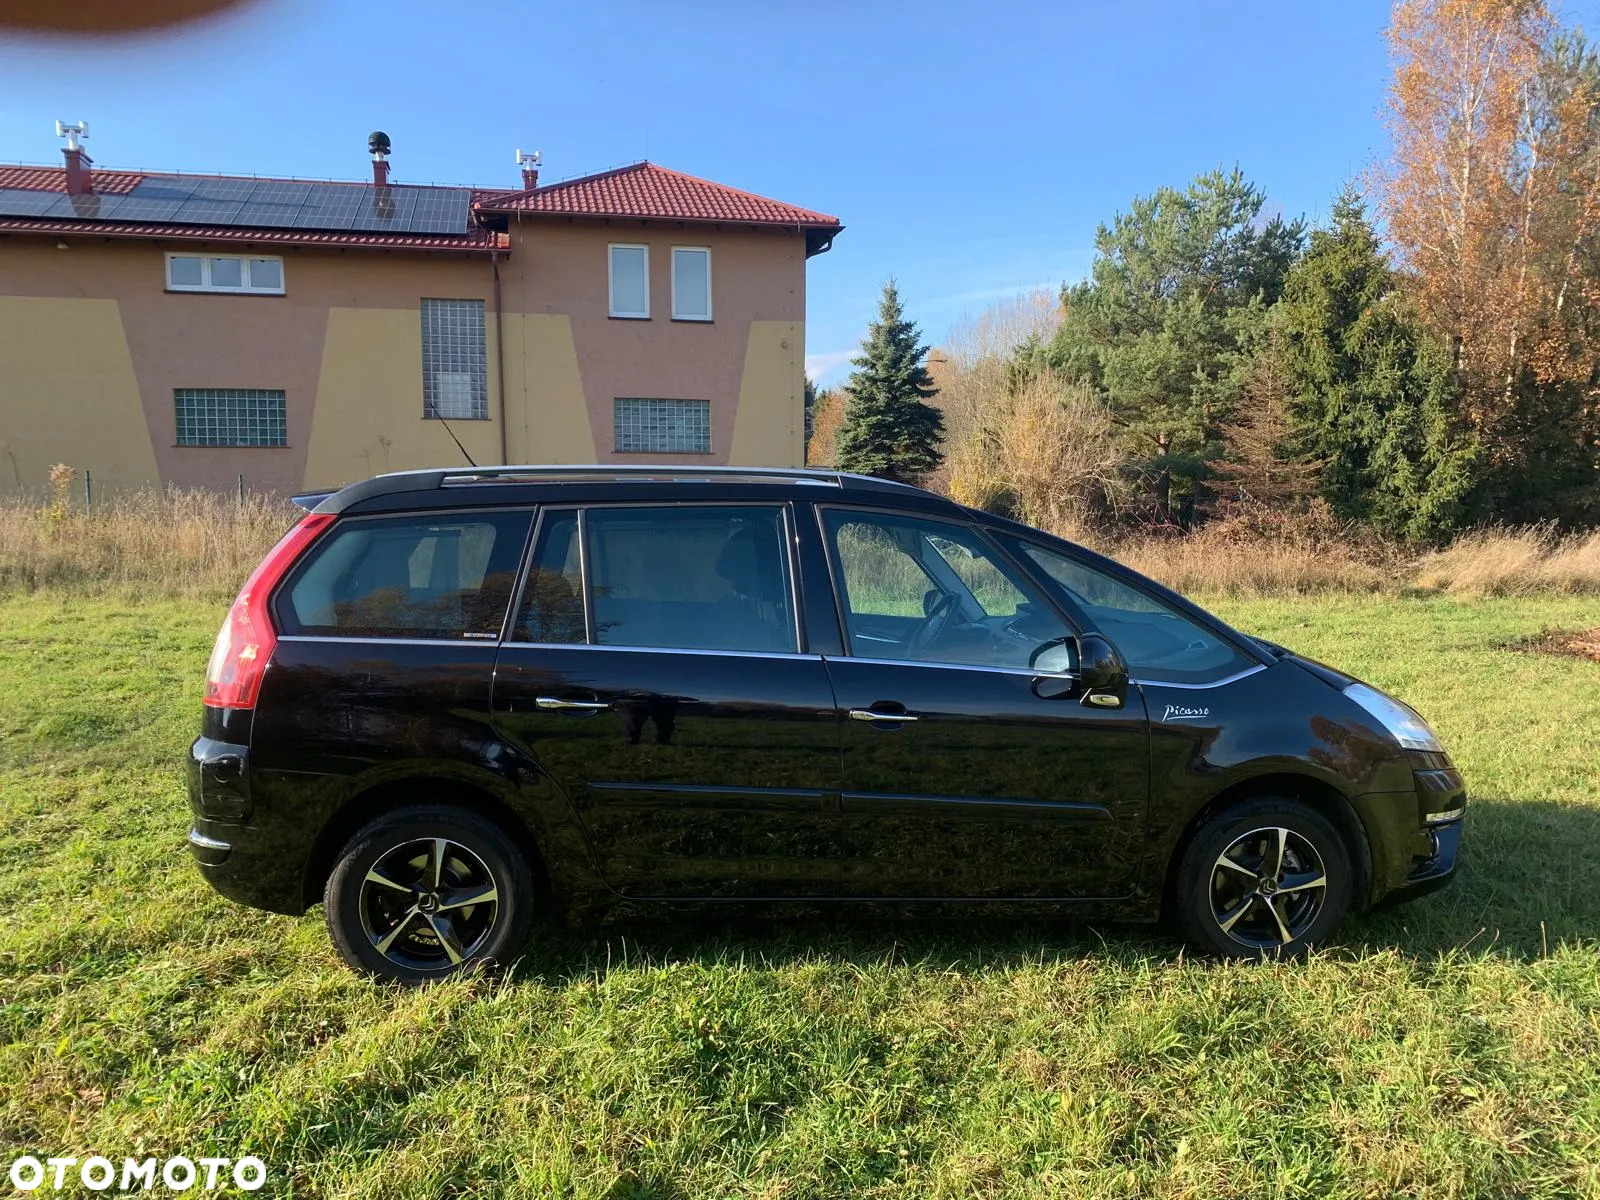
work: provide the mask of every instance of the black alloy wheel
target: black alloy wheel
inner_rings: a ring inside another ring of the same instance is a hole
[[[532,877],[525,858],[509,836],[478,814],[451,806],[409,807],[381,817],[361,830],[346,846],[325,887],[325,914],[331,937],[347,963],[368,973],[409,984],[438,978],[464,968],[504,963],[523,944],[532,920]]]
[[[1320,811],[1296,799],[1260,798],[1229,808],[1212,817],[1194,834],[1181,860],[1175,897],[1178,920],[1190,942],[1204,951],[1227,957],[1295,956],[1327,938],[1351,904],[1355,880],[1348,851],[1338,830]]]

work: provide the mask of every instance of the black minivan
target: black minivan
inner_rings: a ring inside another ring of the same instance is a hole
[[[1073,544],[909,486],[828,471],[601,466],[431,470],[388,475],[298,500],[309,512],[262,561],[230,610],[209,663],[203,732],[189,754],[192,853],[216,889],[243,903],[296,915],[321,898],[332,940],[352,967],[409,983],[516,956],[536,917],[732,911],[1026,914],[1173,921],[1196,947],[1221,956],[1291,955],[1328,938],[1346,912],[1433,889],[1453,873],[1465,809],[1464,783],[1428,726],[1408,706],[1342,673],[1236,631],[1153,581]]]

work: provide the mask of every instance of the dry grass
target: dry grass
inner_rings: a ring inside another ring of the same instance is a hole
[[[180,596],[232,594],[296,516],[296,510],[281,497],[247,493],[242,503],[234,496],[203,490],[133,491],[97,504],[91,512],[64,503],[59,488],[56,498],[42,507],[26,497],[0,500],[0,587],[30,590],[58,585],[88,591],[117,588]]]
[[[1403,548],[1376,537],[1366,530],[1341,523],[1324,508],[1315,505],[1309,513],[1285,514],[1259,508],[1234,512],[1186,534],[1171,529],[1147,533],[1096,547],[1181,593],[1217,596],[1262,597],[1330,593],[1367,593],[1402,589],[1408,580],[1412,556]]]
[[[1600,592],[1600,531],[1561,537],[1547,526],[1521,529],[1490,529],[1467,533],[1447,548],[1428,555],[1418,565],[1414,583],[1421,589],[1466,596],[1505,596],[1547,591],[1577,593]]]

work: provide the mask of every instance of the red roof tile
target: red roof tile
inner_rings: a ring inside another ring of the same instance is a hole
[[[839,218],[788,204],[644,162],[527,191],[491,195],[479,200],[476,206],[482,212],[654,219],[796,226],[840,226]]]
[[[0,166],[0,188],[11,188],[65,192],[65,167],[16,166]],[[106,194],[127,194],[146,176],[141,172],[107,171],[91,169],[91,185],[94,191]]]
[[[398,234],[364,231],[342,232],[244,227],[0,217],[0,232],[91,235],[98,236],[231,242],[303,246],[322,246],[417,250],[453,250],[480,253],[509,248],[509,236],[476,227],[464,235],[424,234]]]

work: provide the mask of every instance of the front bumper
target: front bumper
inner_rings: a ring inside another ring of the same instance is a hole
[[[1463,830],[1464,819],[1458,818],[1453,821],[1435,826],[1427,831],[1433,842],[1433,853],[1415,862],[1402,887],[1391,892],[1385,901],[1395,903],[1414,898],[1442,888],[1454,877]]]
[[[1443,754],[1414,755],[1414,787],[1412,792],[1376,793],[1355,798],[1355,806],[1367,834],[1372,870],[1369,905],[1377,907],[1409,900],[1441,888],[1453,878],[1457,865],[1467,805],[1467,791],[1462,777]]]

